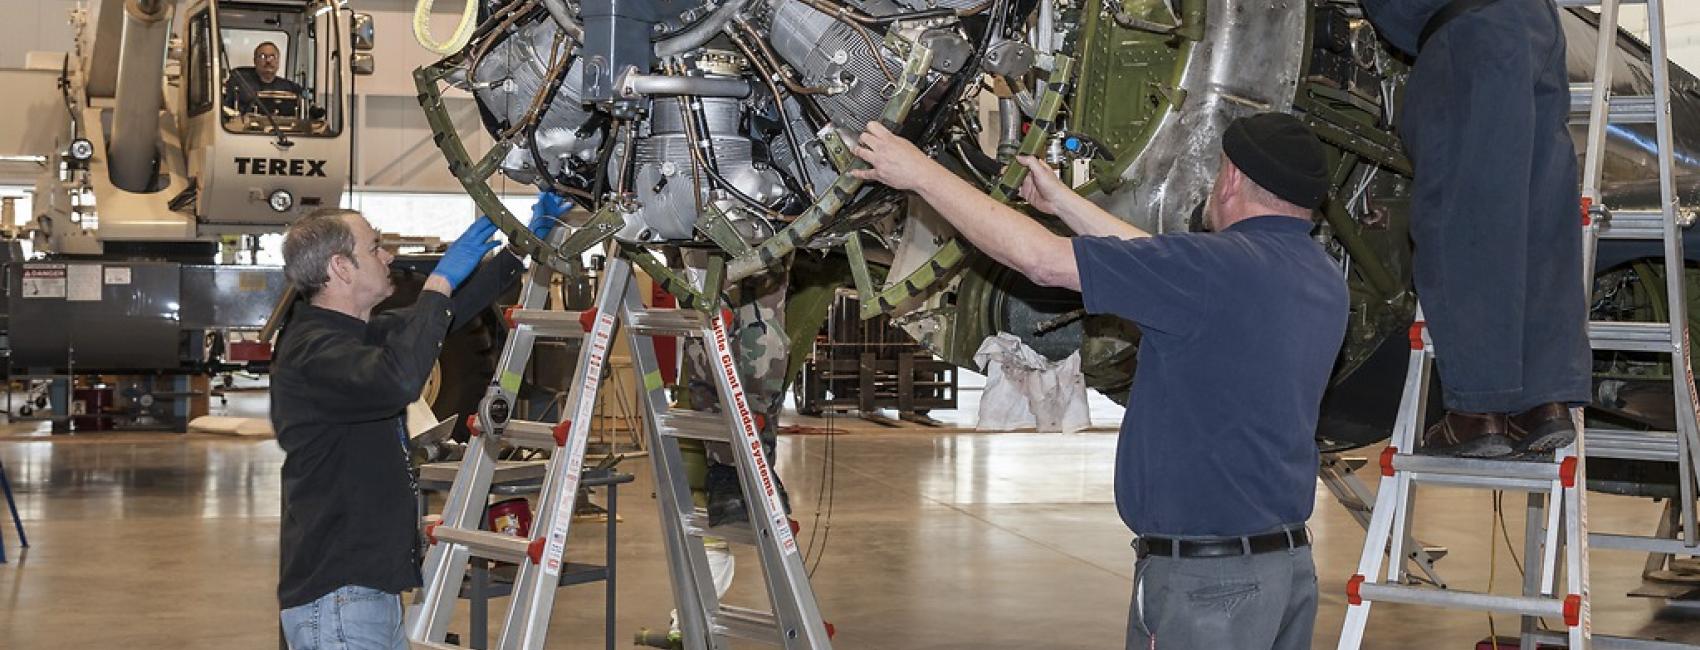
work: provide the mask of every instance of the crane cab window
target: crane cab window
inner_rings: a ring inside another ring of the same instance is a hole
[[[188,108],[190,115],[200,115],[211,109],[214,103],[212,89],[208,79],[211,66],[210,21],[208,13],[204,11],[190,18],[188,38],[188,58],[189,62],[187,79],[188,89]]]
[[[299,8],[221,3],[217,11],[218,62],[221,120],[226,131],[269,135],[280,134],[331,137],[340,134],[345,111],[342,74],[346,67],[338,45],[342,39],[341,26],[335,19],[341,12],[314,4]]]

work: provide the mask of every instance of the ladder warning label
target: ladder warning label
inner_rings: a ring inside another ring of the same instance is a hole
[[[566,454],[567,465],[563,476],[565,488],[555,493],[565,495],[555,505],[543,559],[543,569],[547,576],[558,577],[563,567],[563,557],[573,513],[578,486],[582,476],[583,457],[603,367],[607,354],[616,316],[613,310],[601,310],[590,336],[583,382],[579,388],[578,402],[571,415]]]
[[[773,518],[772,529],[777,538],[784,553],[788,555],[797,553],[798,549],[783,505],[778,495],[758,433],[754,418],[749,408],[727,339],[725,319],[718,315],[711,320],[712,340],[721,375],[728,389],[728,398],[737,417],[739,436],[754,462],[753,467]]]

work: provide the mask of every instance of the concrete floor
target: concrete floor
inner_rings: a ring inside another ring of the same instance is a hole
[[[814,590],[842,648],[1120,648],[1134,559],[1111,497],[1112,431],[1067,435],[905,432],[786,436],[777,461],[791,491],[804,547],[815,546]],[[14,429],[0,435],[0,455],[17,491],[32,547],[21,555],[10,527],[3,530],[9,564],[0,565],[0,648],[275,648],[279,449],[273,441],[170,434],[103,434],[50,438]],[[647,461],[639,458],[621,466],[639,478],[622,493],[617,645],[624,648],[637,628],[664,626],[670,602]],[[1700,643],[1700,612],[1622,595],[1639,584],[1640,556],[1601,551],[1592,558],[1595,631],[1658,636]],[[1492,513],[1485,493],[1434,488],[1419,501],[1424,538],[1453,549],[1440,570],[1460,588],[1481,589],[1487,584]],[[1356,523],[1319,487],[1314,520],[1321,598],[1314,645],[1333,648],[1344,611],[1343,583],[1355,566],[1363,535]],[[1486,615],[1378,605],[1365,648],[1470,648],[1489,632]],[[600,648],[603,599],[600,585],[569,588],[558,594],[550,648]],[[1596,530],[1641,531],[1653,522],[1655,504],[1593,495],[1591,517]],[[759,606],[763,598],[752,555],[740,553],[740,575],[728,601]],[[568,558],[595,562],[602,551],[603,524],[577,524]],[[1494,572],[1497,591],[1516,590],[1516,571],[1502,545]],[[1515,620],[1501,617],[1500,633],[1515,630]]]

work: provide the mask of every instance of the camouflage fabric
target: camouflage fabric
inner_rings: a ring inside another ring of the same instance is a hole
[[[784,261],[766,273],[750,277],[728,288],[727,293],[732,304],[733,320],[729,336],[750,408],[762,417],[760,435],[772,466],[779,417],[788,385],[787,371],[790,340],[785,330],[785,307],[791,259],[788,255]],[[687,386],[692,406],[698,408],[719,403],[708,353],[700,340],[685,341],[683,356]],[[705,446],[711,463],[731,464],[730,449],[724,444],[712,443]],[[687,260],[687,266],[701,268],[696,260]]]

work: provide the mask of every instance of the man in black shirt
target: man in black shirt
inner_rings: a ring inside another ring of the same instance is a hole
[[[504,253],[480,267],[483,256],[498,244],[490,240],[497,227],[482,216],[443,254],[413,305],[373,315],[371,311],[393,291],[389,266],[393,256],[380,245],[379,235],[357,211],[324,208],[305,217],[290,227],[283,245],[286,277],[304,295],[279,337],[271,382],[272,419],[278,442],[286,453],[282,474],[285,499],[280,544],[281,561],[278,594],[284,633],[293,650],[328,648],[406,650],[399,592],[421,585],[416,492],[403,416],[406,406],[418,398],[448,330],[486,308],[521,272],[519,256]],[[569,206],[558,201],[533,216],[531,230],[544,237]]]
[[[299,104],[300,86],[286,78],[278,76],[280,53],[279,48],[269,40],[255,47],[252,67],[234,69],[227,85],[224,105],[242,112],[265,113],[269,112],[279,115],[294,115]],[[288,92],[295,96],[294,100],[261,98],[260,92]]]

